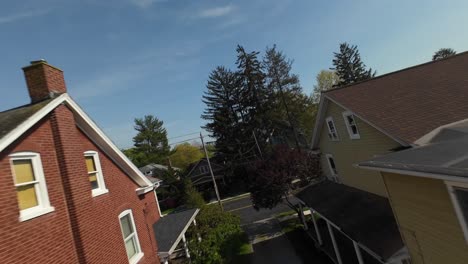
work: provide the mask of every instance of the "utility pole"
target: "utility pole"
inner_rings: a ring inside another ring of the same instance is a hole
[[[224,211],[222,203],[220,197],[216,181],[215,182],[215,177],[213,172],[208,154],[206,147],[204,143],[203,136],[201,132],[200,133],[200,137],[201,141],[206,157],[209,168],[213,183],[215,191],[218,201],[220,207],[222,211]]]
[[[257,147],[260,155],[263,160],[263,155],[259,145],[254,131],[252,131],[253,136]]]

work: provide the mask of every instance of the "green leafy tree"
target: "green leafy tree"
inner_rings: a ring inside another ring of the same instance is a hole
[[[375,76],[377,73],[370,68],[367,70],[365,65],[362,61],[358,50],[356,45],[351,45],[351,46],[347,43],[341,43],[339,52],[335,52],[333,62],[334,67],[330,69],[335,71],[339,78],[338,86],[342,86],[365,80],[369,79]]]
[[[249,176],[251,184],[250,188],[251,198],[254,206],[257,210],[260,208],[272,208],[276,206],[285,199],[290,207],[295,210],[297,209],[294,205],[289,202],[288,197],[293,187],[293,180],[300,180],[302,185],[306,185],[314,178],[320,176],[320,164],[318,156],[312,155],[305,151],[291,149],[286,146],[276,146],[270,156],[263,160],[259,160],[249,169]]]
[[[142,118],[136,118],[134,128],[139,133],[133,138],[134,144],[134,149],[130,153],[137,159],[134,161],[139,167],[150,163],[166,163],[166,159],[169,153],[170,148],[169,148],[166,129],[163,126],[163,121],[161,121],[153,115],[147,115]]]
[[[339,78],[335,71],[327,70],[322,70],[317,74],[316,79],[316,83],[314,86],[314,90],[312,94],[312,99],[314,103],[319,103],[321,92],[326,91],[332,88],[338,84],[340,79]]]
[[[186,207],[191,208],[202,208],[205,203],[205,202],[202,196],[195,188],[189,178],[184,181],[184,203]]]
[[[200,148],[199,146],[196,146],[189,143],[184,143],[176,146],[172,152],[173,152],[169,157],[173,166],[184,170],[188,168],[189,165],[200,160],[204,157],[204,153],[203,152]]]
[[[189,232],[189,248],[191,252],[192,263],[197,264],[211,264],[232,263],[236,255],[244,234],[240,226],[240,221],[239,217],[228,212],[223,212],[218,205],[210,205],[203,207],[197,217],[197,226],[194,226]],[[198,234],[201,238],[201,241],[198,240]]]
[[[432,58],[433,61],[446,58],[452,56],[456,54],[456,51],[450,48],[442,48],[435,52]]]

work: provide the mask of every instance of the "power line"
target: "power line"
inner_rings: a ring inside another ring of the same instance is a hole
[[[189,141],[197,139],[199,139],[199,137],[195,137],[197,138],[192,138],[176,142],[168,144],[169,145],[173,145]]]
[[[179,138],[191,135],[197,134],[200,132],[194,132],[192,133],[186,134],[173,137],[169,138],[168,139],[168,140],[172,139]]]

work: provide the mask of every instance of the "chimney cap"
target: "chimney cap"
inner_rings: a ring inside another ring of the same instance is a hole
[[[64,71],[59,68],[49,64],[45,59],[40,59],[38,60],[30,61],[30,65],[28,65],[22,68],[23,70],[27,70],[27,69],[36,67],[42,65],[46,65],[50,67],[63,72]]]
[[[30,62],[31,65],[39,64],[43,63],[47,64],[47,61],[44,59],[38,59],[40,60],[35,60]]]

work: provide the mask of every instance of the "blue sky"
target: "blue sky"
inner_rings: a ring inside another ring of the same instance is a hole
[[[36,59],[42,58],[64,70],[69,93],[121,148],[132,146],[133,118],[153,114],[164,121],[170,137],[198,131],[205,121],[199,119],[204,107],[201,98],[209,72],[218,65],[234,66],[236,44],[242,44],[248,50],[260,50],[275,44],[294,60],[293,71],[298,74],[305,91],[310,94],[318,71],[331,67],[332,55],[342,41],[358,45],[364,62],[381,74],[428,61],[435,50],[448,46],[459,52],[468,50],[468,37],[466,33],[468,1],[334,1],[251,0],[247,1],[121,0],[106,1],[92,0],[72,1],[62,0],[3,1],[0,5],[0,36],[2,51],[0,69],[0,111],[29,102],[21,67]]]

